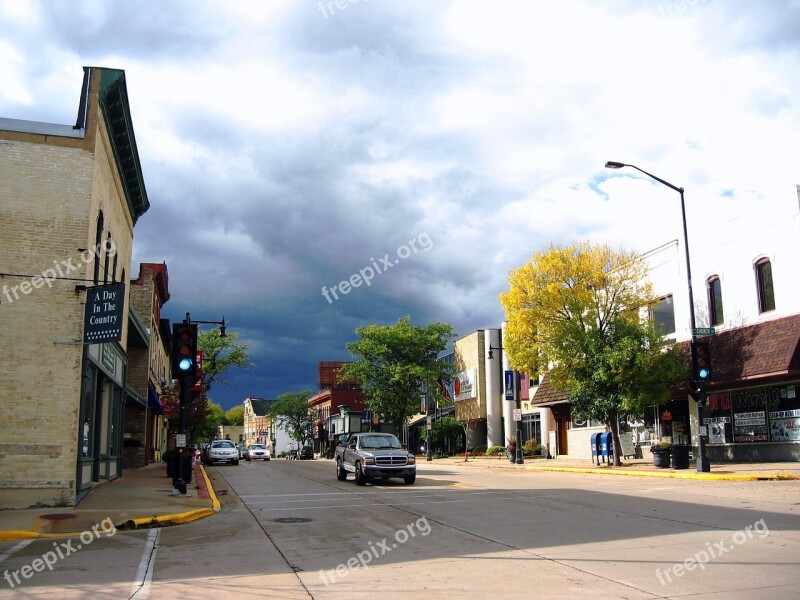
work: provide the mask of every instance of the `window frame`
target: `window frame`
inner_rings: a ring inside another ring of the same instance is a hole
[[[758,308],[759,314],[770,312],[775,310],[774,279],[772,275],[772,269],[771,260],[767,257],[762,257],[755,261],[754,266],[756,281]]]
[[[712,275],[707,280],[707,290],[708,304],[709,320],[711,327],[724,324],[724,306],[721,288],[721,278],[717,275]]]
[[[671,321],[672,331],[663,331],[659,330],[659,334],[664,337],[675,336],[677,332],[675,317],[674,298],[673,294],[666,294],[660,297],[654,302],[647,305],[648,317],[657,327],[659,323],[655,318],[655,313],[654,308],[664,303],[671,307]]]

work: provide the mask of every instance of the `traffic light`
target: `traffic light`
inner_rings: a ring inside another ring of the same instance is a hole
[[[177,323],[173,325],[172,368],[173,379],[185,379],[190,386],[194,384],[196,380],[197,362],[197,324]]]
[[[712,378],[712,370],[710,350],[710,343],[703,341],[697,341],[691,343],[691,349],[693,376],[695,382],[709,382]]]

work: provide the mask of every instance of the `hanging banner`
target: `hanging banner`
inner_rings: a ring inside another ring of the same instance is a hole
[[[97,344],[122,340],[123,313],[125,294],[125,284],[121,283],[107,285],[92,287],[87,290],[87,301],[85,307],[85,315],[83,344]]]

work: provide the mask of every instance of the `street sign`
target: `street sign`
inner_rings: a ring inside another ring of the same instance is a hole
[[[693,331],[695,336],[696,335],[715,335],[715,328],[695,328]]]
[[[185,434],[177,434],[176,437],[176,447],[181,448],[185,448],[187,444],[187,435]]]
[[[513,412],[513,420],[516,421],[521,421],[522,419],[521,409],[514,409]]]

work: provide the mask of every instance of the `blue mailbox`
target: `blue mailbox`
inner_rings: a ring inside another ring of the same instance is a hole
[[[592,462],[598,464],[600,463],[600,432],[592,433],[590,440],[591,448]]]
[[[608,457],[613,456],[613,442],[612,433],[608,432],[600,434],[600,443],[602,455],[604,457]]]

